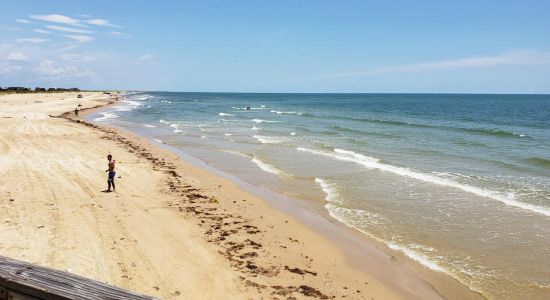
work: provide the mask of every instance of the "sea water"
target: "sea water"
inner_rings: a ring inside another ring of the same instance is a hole
[[[136,92],[131,94],[117,106],[92,116],[95,121],[117,125],[169,144],[215,167],[251,183],[297,198],[321,203],[331,217],[401,252],[429,269],[447,274],[488,298],[550,299],[550,95],[394,94],[269,94]]]

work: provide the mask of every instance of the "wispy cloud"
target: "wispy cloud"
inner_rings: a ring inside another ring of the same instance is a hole
[[[81,69],[77,67],[73,66],[60,66],[50,60],[46,60],[41,62],[33,69],[34,73],[41,77],[51,78],[56,79],[71,77],[89,77],[94,75],[94,72],[87,69]]]
[[[80,26],[85,26],[86,24],[98,26],[115,27],[119,28],[121,26],[111,23],[109,20],[96,18],[92,19],[78,19],[58,14],[51,14],[49,15],[31,15],[30,18],[32,19],[63,24],[67,25]],[[31,23],[30,21],[23,19],[18,19],[15,21],[22,23]],[[79,15],[80,17],[85,18],[89,18],[89,15]]]
[[[31,60],[24,54],[20,52],[13,52],[8,55],[6,60],[0,57],[0,75],[5,76],[6,81],[10,81],[16,83],[21,82],[25,82],[28,78],[32,78],[31,82],[50,82],[59,84],[58,80],[63,79],[73,82],[78,78],[91,78],[97,75],[92,71],[86,67],[69,63],[61,63],[48,59],[43,59]]]
[[[0,72],[3,82],[16,85],[35,84],[39,82],[57,84],[77,85],[81,82],[88,82],[97,78],[96,73],[88,68],[94,66],[88,64],[96,59],[90,54],[81,54],[75,53],[68,55],[65,51],[69,48],[51,47],[46,47],[35,45],[27,45],[23,46],[7,44],[0,44]],[[18,49],[23,47],[25,50]]]
[[[30,18],[43,21],[58,23],[70,25],[81,26],[83,25],[79,23],[81,21],[67,16],[56,14],[52,14],[48,15],[31,15]]]
[[[10,65],[0,61],[0,75],[11,75],[15,74],[19,72],[23,69],[22,66],[16,65]]]
[[[21,38],[16,40],[18,41],[16,42],[23,43],[42,43],[50,41],[50,39],[34,38]]]
[[[24,19],[16,19],[16,22],[26,24],[31,24],[32,22],[28,20]]]
[[[46,30],[40,29],[35,29],[32,31],[39,33],[47,34],[51,34],[51,32]]]
[[[113,31],[112,30],[111,35],[119,37],[130,37],[125,33],[117,31]]]
[[[61,58],[66,61],[84,63],[96,61],[96,57],[89,54],[66,53],[65,53],[61,55]]]
[[[76,28],[68,27],[53,25],[47,25],[46,28],[53,30],[59,31],[72,33],[87,34],[93,33],[93,31],[89,30],[80,29]]]
[[[109,21],[104,19],[91,19],[83,21],[85,22],[92,25],[101,26],[116,27],[120,27],[120,26],[113,24]]]
[[[480,68],[493,67],[503,65],[520,65],[524,66],[531,65],[538,65],[550,63],[550,52],[537,50],[521,50],[502,53],[490,56],[481,56],[464,58],[452,60],[448,60],[429,62],[424,62],[409,64],[378,67],[362,71],[357,71],[333,73],[324,75],[327,77],[349,77],[367,75],[390,73],[410,73],[426,71],[441,70],[454,70],[468,68]]]
[[[24,54],[21,52],[13,52],[9,54],[8,55],[7,59],[10,61],[22,61],[27,60],[28,57]]]
[[[29,16],[12,20],[12,27],[0,25],[0,32],[7,30],[21,31],[13,38],[13,43],[6,43],[9,41],[0,41],[0,74],[3,81],[20,84],[38,82],[59,84],[59,82],[77,85],[101,80],[102,76],[96,75],[95,71],[108,69],[132,63],[138,63],[148,64],[154,61],[154,56],[150,55],[134,56],[122,55],[108,51],[86,51],[86,42],[94,41],[106,35],[121,37],[127,37],[119,25],[114,24],[109,20],[86,15],[38,14],[34,14]]]
[[[75,40],[79,42],[88,42],[93,40],[93,37],[85,35],[65,35],[65,37]]]

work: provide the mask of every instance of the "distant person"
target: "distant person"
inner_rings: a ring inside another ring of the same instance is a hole
[[[108,169],[105,171],[108,172],[108,190],[107,188],[106,192],[111,192],[111,185],[112,187],[112,191],[115,191],[115,181],[114,181],[116,173],[115,172],[115,160],[113,159],[111,154],[110,153],[107,157],[108,161]]]
[[[246,109],[247,110],[249,111],[250,110],[250,106],[247,106]]]
[[[76,117],[77,115],[78,117],[79,110],[77,106],[74,111]]]

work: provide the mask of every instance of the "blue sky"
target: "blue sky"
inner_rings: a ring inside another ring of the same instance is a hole
[[[356,1],[272,0],[166,1],[3,0],[0,18],[0,86],[75,86],[92,89],[125,89],[187,91],[268,92],[455,92],[478,93],[550,93],[550,1],[485,1],[424,1],[360,0]]]

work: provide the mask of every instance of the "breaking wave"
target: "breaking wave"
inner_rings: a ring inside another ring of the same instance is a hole
[[[351,151],[340,149],[335,149],[331,152],[315,150],[299,147],[297,150],[327,157],[343,161],[355,163],[363,166],[369,169],[375,169],[395,174],[401,176],[407,177],[433,184],[455,188],[473,194],[495,200],[507,205],[519,208],[550,217],[550,208],[517,201],[516,201],[513,192],[506,195],[497,192],[461,183],[445,178],[440,177],[430,174],[423,173],[407,168],[381,163],[379,159],[367,156]]]
[[[267,163],[259,159],[258,157],[254,156],[254,159],[253,157],[252,162],[256,164],[259,168],[266,172],[273,174],[274,174],[280,177],[284,176],[288,176],[286,173]]]

